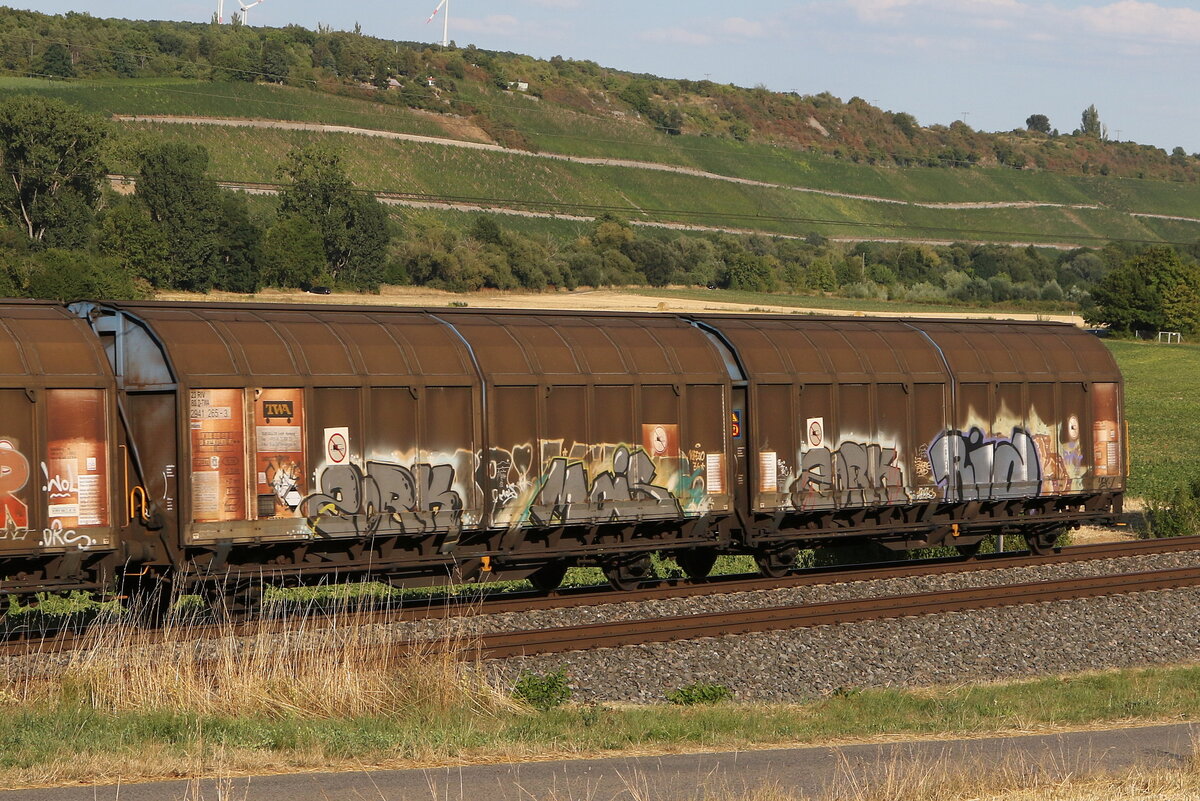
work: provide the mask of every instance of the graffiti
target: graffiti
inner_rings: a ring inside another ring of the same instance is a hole
[[[462,498],[454,488],[455,471],[453,465],[420,463],[407,467],[391,462],[367,461],[364,470],[355,464],[331,465],[323,470],[318,478],[319,490],[302,501],[300,508],[314,533],[329,537],[361,535],[426,533],[436,529],[458,530],[462,523]]]
[[[901,502],[908,500],[902,467],[897,461],[899,453],[896,448],[873,443],[844,441],[834,450],[824,447],[813,447],[802,453],[796,479],[792,486],[794,502],[798,508],[827,508]]]
[[[288,509],[295,510],[302,501],[302,497],[299,487],[301,467],[297,462],[293,461],[276,466],[271,463],[267,464],[267,471],[271,471],[268,482],[279,502]],[[269,512],[274,514],[274,507]]]
[[[477,459],[476,483],[491,499],[494,508],[503,509],[516,504],[522,495],[533,487],[533,479],[530,475],[533,462],[533,448],[529,444],[514,447],[510,450],[502,448],[490,448],[487,459]]]
[[[678,445],[676,426],[643,426],[643,440],[664,443],[657,457],[644,445],[583,443],[562,439],[548,439],[509,448],[493,448],[477,460],[476,482],[482,493],[492,501],[492,522],[497,525],[555,525],[696,514],[710,507],[711,483],[724,479],[718,454],[707,453],[699,442],[686,451]],[[540,457],[541,470],[535,466],[535,455]]]
[[[11,441],[4,439],[0,441],[0,507],[3,507],[5,537],[13,539],[24,539],[28,529],[28,507],[17,495],[27,484],[30,472],[28,461],[24,455],[15,449]]]
[[[969,432],[955,431],[942,432],[930,445],[928,453],[935,483],[942,486],[945,499],[949,501],[1030,497],[1040,492],[1043,473],[1035,438],[1025,428],[1013,427],[1011,438],[987,438],[981,429],[974,427]]]
[[[617,447],[612,457],[612,469],[598,473],[589,480],[588,472],[583,463],[559,456],[551,460],[540,490],[528,510],[529,520],[536,525],[551,525],[607,519],[612,520],[645,516],[671,516],[683,513],[679,503],[668,488],[655,484],[656,471],[653,461],[643,448],[632,450],[623,445]]]
[[[48,492],[49,502],[53,505],[57,499],[73,498],[78,491],[73,480],[69,477],[64,478],[57,473],[51,478],[46,462],[41,462],[41,469],[46,480],[43,490]]]
[[[48,528],[43,529],[40,544],[43,548],[64,547],[76,547],[83,549],[93,546],[95,542],[92,537],[84,533],[78,533],[72,529],[65,529],[60,519],[53,519]]]

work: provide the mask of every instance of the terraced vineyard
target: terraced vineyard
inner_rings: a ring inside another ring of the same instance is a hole
[[[589,216],[608,209],[642,221],[668,221],[802,236],[811,233],[842,237],[1049,243],[1065,245],[1095,245],[1111,240],[1191,242],[1200,237],[1200,190],[1189,184],[996,168],[949,169],[873,167],[800,151],[724,139],[668,135],[608,118],[600,119],[522,95],[476,90],[470,101],[517,129],[539,152],[479,150],[342,133],[131,122],[121,124],[115,168],[133,173],[131,155],[141,140],[166,138],[202,143],[210,150],[213,177],[233,182],[272,182],[285,152],[296,146],[320,141],[342,151],[351,178],[374,191],[471,198],[493,205]],[[464,120],[355,98],[288,87],[175,79],[61,82],[9,78],[0,82],[0,92],[38,92],[113,114],[191,116],[319,123],[447,139],[487,137]],[[712,173],[703,175],[636,166],[584,164],[540,155],[630,160]],[[731,182],[720,177],[773,184],[768,186]],[[915,204],[966,204],[948,208]],[[1198,219],[1165,219],[1142,214]]]

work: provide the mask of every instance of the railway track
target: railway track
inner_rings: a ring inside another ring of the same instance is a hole
[[[472,615],[486,615],[749,592],[805,586],[999,570],[1198,550],[1200,536],[1161,540],[1143,540],[1065,547],[1053,554],[1035,558],[1025,553],[988,555],[971,559],[924,559],[893,563],[803,569],[782,578],[764,578],[756,574],[720,576],[697,582],[680,579],[649,581],[633,591],[616,591],[606,586],[569,589],[546,595],[519,592],[431,598],[390,607],[355,610],[343,604],[303,609],[239,622],[194,622],[143,633],[142,642],[255,635],[319,627],[326,618],[339,626],[374,625]],[[906,595],[630,621],[486,635],[478,641],[478,653],[489,658],[780,629],[1022,603],[1138,591],[1133,584],[1116,584],[1104,590],[1104,581],[1126,581],[1125,576],[1098,577]],[[0,656],[64,652],[88,642],[87,625],[49,629],[29,628],[9,630],[9,640],[0,643]],[[1192,578],[1187,569],[1130,574],[1168,582],[1143,589],[1159,589],[1200,584],[1200,567]],[[1070,596],[1072,582],[1076,582],[1079,594]]]
[[[1101,576],[1053,580],[987,587],[945,590],[904,595],[666,617],[484,635],[477,646],[481,658],[492,659],[770,631],[969,610],[1177,588],[1200,585],[1200,566]]]

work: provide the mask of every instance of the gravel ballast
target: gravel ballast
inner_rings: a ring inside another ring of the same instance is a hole
[[[465,608],[475,611],[456,617],[451,625],[459,635],[467,637],[484,634],[685,615],[911,594],[931,591],[1005,585],[1056,579],[1098,576],[1200,565],[1200,550],[1173,553],[1091,560],[1082,562],[1032,565],[1023,567],[837,583],[837,576],[829,576],[830,583],[750,592],[737,592],[632,602],[617,602],[583,606],[488,614],[485,606],[466,604]],[[443,618],[408,622],[382,624],[389,636],[418,638],[443,637],[449,624]]]
[[[576,700],[596,702],[661,702],[668,691],[699,681],[728,685],[738,701],[796,701],[829,693],[838,688],[901,687],[1003,679],[1200,660],[1200,588],[1180,589],[770,632],[489,661],[488,670],[500,684],[509,685],[524,671],[542,673],[565,667]]]

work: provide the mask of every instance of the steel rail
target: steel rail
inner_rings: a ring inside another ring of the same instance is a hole
[[[478,640],[477,652],[483,659],[492,659],[772,631],[1047,602],[1169,589],[1200,585],[1200,566],[1101,576],[1061,579],[987,587],[943,590],[897,596],[847,600],[646,619],[484,635]]]

